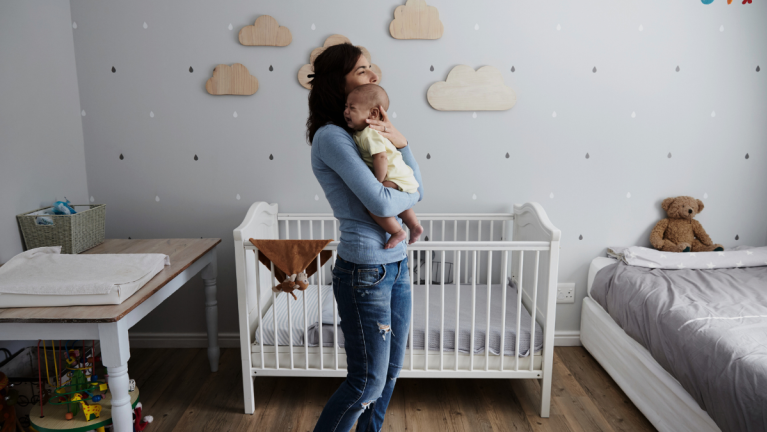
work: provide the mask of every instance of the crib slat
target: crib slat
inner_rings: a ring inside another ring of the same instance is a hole
[[[501,237],[501,241],[506,241],[507,234],[507,222],[505,221],[501,221],[502,232]]]
[[[319,333],[319,369],[322,370],[324,369],[323,360],[323,351],[324,347],[323,342],[322,319],[322,284],[323,276],[321,271],[320,262],[320,257],[318,254],[317,259],[317,271],[318,279],[317,277],[318,300],[318,311]]]
[[[289,346],[290,368],[292,371],[294,368],[294,360],[293,343],[292,332],[293,328],[292,325],[291,306],[290,297],[287,296],[290,295],[286,293],[286,299],[288,320],[288,324],[289,336],[288,334]]]
[[[490,333],[491,302],[492,287],[491,286],[492,278],[490,277],[492,268],[492,261],[490,258],[490,252],[488,252],[487,276],[487,321],[486,326],[485,349],[485,371],[489,371]]]
[[[443,356],[444,348],[443,346],[444,342],[444,332],[445,296],[445,251],[443,250],[441,254],[441,273],[440,277],[441,287],[441,305],[440,309],[441,313],[440,324],[440,339],[439,343],[440,357],[440,371],[444,370],[443,366],[444,364]],[[444,237],[444,220],[443,222],[443,239]]]
[[[429,223],[430,224],[429,235],[432,241],[434,241],[433,232],[433,220],[430,220]]]
[[[469,272],[468,271],[469,255],[469,251],[465,252],[466,259],[464,265],[464,283],[468,283]],[[466,240],[468,243],[469,239],[469,228],[470,222],[467,218],[466,223]]]
[[[302,220],[299,219],[297,222],[298,239],[301,240],[302,238],[301,228],[301,224]]]
[[[428,372],[428,366],[429,346],[428,342],[429,334],[429,314],[430,292],[431,272],[430,274],[431,260],[431,251],[427,251],[428,258],[426,261],[425,288],[426,301],[425,302],[425,322],[426,322],[424,334],[424,370]]]
[[[456,283],[458,282],[457,272],[458,264],[454,263],[453,266],[453,282]],[[456,219],[453,224],[454,225],[453,236],[453,241],[457,241],[457,228],[458,222]],[[457,262],[457,255],[460,255],[460,252],[453,251],[452,254],[453,260]]]
[[[490,234],[489,241],[494,241],[493,237],[494,229],[494,221],[490,220]],[[492,251],[488,251],[487,256],[488,256],[488,260],[492,260]],[[492,280],[492,275],[488,272],[487,278]]]
[[[413,266],[412,262],[413,256],[413,251],[408,252],[410,286],[411,296],[410,333],[409,337],[410,359],[410,370],[413,371],[414,369],[414,331],[412,323],[413,321],[413,308],[412,306],[414,302]]]
[[[309,370],[308,346],[308,336],[307,315],[306,290],[302,291],[303,306],[304,330],[303,328],[305,355],[305,370]]]
[[[447,221],[443,220],[441,222],[442,229],[441,234],[441,241],[445,241],[445,228],[446,222]]]
[[[273,291],[272,296],[274,333],[275,363],[276,369],[279,369],[279,343],[277,329],[278,329],[277,324],[276,310],[277,306],[277,294]],[[276,286],[274,272],[274,265],[275,264],[271,263],[271,277],[273,285],[271,286]]]
[[[474,250],[472,256],[472,309],[471,314],[472,320],[471,324],[470,347],[470,371],[474,371],[474,356],[476,317],[476,292],[477,270],[477,252],[478,251]]]
[[[256,248],[255,253],[255,267],[256,289],[257,293],[256,298],[259,320],[259,337],[261,368],[264,369],[265,367],[264,359],[263,336],[263,322],[262,309],[260,303],[261,294],[260,275],[260,263],[258,259],[258,251]]]
[[[507,283],[508,259],[508,251],[503,251],[502,254],[501,280],[502,290],[502,313],[500,350],[500,362],[499,371],[503,371],[503,366],[505,354],[505,328],[506,300],[508,281]]]
[[[481,237],[482,229],[482,220],[478,220],[478,236],[477,241],[482,241],[482,235]],[[482,253],[478,251],[477,264],[479,267],[481,264],[481,259]],[[477,282],[480,282],[479,278],[481,277],[481,270],[480,270],[476,272],[475,277],[477,280]]]
[[[535,323],[537,308],[538,280],[538,271],[540,251],[536,251],[535,260],[535,265],[534,263],[535,270],[533,278],[533,297],[531,307],[532,311],[531,318],[530,340],[529,357],[529,370],[532,371],[533,367],[535,329]]]
[[[454,334],[455,338],[454,350],[455,364],[455,371],[459,371],[459,362],[458,358],[459,350],[459,341],[460,307],[460,264],[461,256],[460,251],[457,255],[457,261],[455,265],[456,269],[456,279],[455,277],[456,285],[456,306],[455,310],[456,316],[455,330]]]
[[[333,297],[333,309],[334,331],[334,366],[335,370],[339,370],[338,353],[338,349],[340,344],[338,337],[338,316],[337,301],[334,294]],[[332,257],[334,263],[337,258],[337,252],[333,250]]]
[[[517,307],[516,322],[515,345],[515,371],[519,371],[519,355],[520,337],[521,331],[520,327],[521,321],[522,289],[523,284],[524,256],[524,251],[519,251],[519,279],[517,283]]]
[[[285,234],[285,239],[290,239],[290,231],[289,226],[290,228],[290,220],[286,220],[285,223],[285,229],[286,227]]]

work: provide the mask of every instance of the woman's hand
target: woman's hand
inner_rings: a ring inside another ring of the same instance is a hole
[[[382,106],[378,106],[383,120],[368,119],[366,120],[370,128],[374,129],[380,132],[382,136],[390,140],[395,147],[399,149],[403,148],[408,145],[406,138],[394,127],[390,121],[386,112]]]

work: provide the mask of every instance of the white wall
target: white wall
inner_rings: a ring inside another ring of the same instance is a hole
[[[50,204],[67,196],[73,203],[86,204],[88,200],[83,138],[71,23],[70,5],[68,1],[0,1],[0,263],[4,263],[23,250],[21,236],[15,216]],[[3,345],[15,349],[19,344]]]
[[[73,0],[74,39],[82,106],[89,188],[96,201],[108,203],[107,237],[222,237],[219,253],[219,300],[221,332],[237,332],[232,233],[253,201],[278,202],[283,212],[325,212],[331,210],[309,166],[309,148],[304,140],[307,91],[297,84],[296,73],[328,35],[341,33],[367,48],[383,71],[382,84],[390,94],[392,120],[407,137],[422,168],[427,197],[416,209],[423,212],[508,212],[514,202],[539,201],[563,233],[560,280],[577,282],[576,304],[558,306],[557,329],[577,331],[588,263],[610,245],[647,244],[650,229],[662,215],[658,206],[662,198],[685,194],[704,199],[707,206],[699,218],[714,240],[727,245],[764,244],[767,185],[767,71],[755,72],[756,66],[767,67],[767,3],[716,2],[651,0],[607,1],[429,1],[439,9],[446,33],[438,41],[397,41],[387,34],[394,8],[405,1],[220,1],[214,9],[201,0],[179,1],[93,2]],[[426,89],[458,64],[497,66],[519,99],[509,112],[437,112],[426,103]],[[136,327],[141,332],[204,332],[202,284],[196,280]],[[260,91],[251,97],[213,97],[203,87],[216,64],[242,62],[260,80]],[[262,14],[270,14],[293,33],[293,43],[285,48],[240,46],[236,33]]]

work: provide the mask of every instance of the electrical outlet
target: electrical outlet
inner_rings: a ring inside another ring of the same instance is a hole
[[[557,288],[557,303],[574,303],[575,283],[558,283]]]

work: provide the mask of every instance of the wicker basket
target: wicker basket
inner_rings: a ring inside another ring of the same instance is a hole
[[[80,211],[72,215],[29,215],[51,207],[46,207],[16,216],[24,239],[26,249],[50,246],[62,246],[61,253],[76,254],[91,248],[104,242],[105,234],[105,221],[106,207],[104,203],[96,205],[75,205],[79,207],[89,207],[89,209]],[[37,225],[36,219],[42,216],[49,217],[53,220],[54,225]]]

